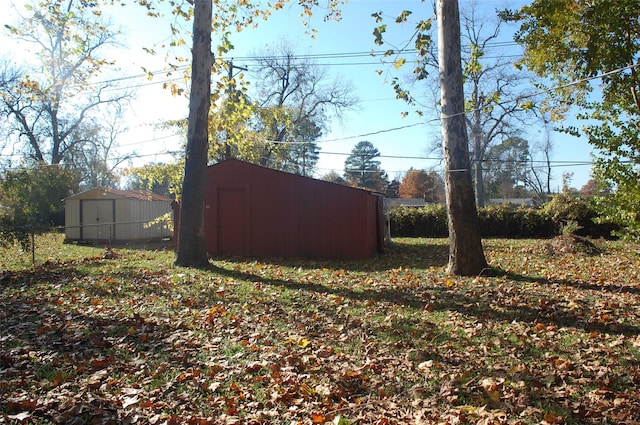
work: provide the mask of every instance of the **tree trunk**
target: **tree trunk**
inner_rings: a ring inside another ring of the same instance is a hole
[[[191,88],[189,106],[186,155],[177,247],[176,264],[181,266],[194,267],[203,266],[208,263],[204,234],[204,208],[208,145],[208,120],[211,92],[210,82],[213,59],[211,51],[211,36],[212,4],[211,0],[194,0],[194,11]]]
[[[481,241],[470,166],[468,140],[466,132],[461,56],[459,10],[457,0],[438,0],[438,44],[441,92],[443,152],[445,161],[445,177],[450,246],[448,273],[467,276],[480,274],[487,266]]]

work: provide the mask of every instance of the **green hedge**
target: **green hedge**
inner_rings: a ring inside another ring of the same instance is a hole
[[[404,237],[448,237],[448,231],[447,216],[446,209],[441,205],[429,205],[419,208],[399,207],[390,209],[390,228],[391,236]]]
[[[572,228],[572,233],[595,238],[610,237],[614,227],[610,225],[596,224],[594,221],[596,214],[588,201],[560,194],[556,196],[550,201],[539,208],[535,208],[505,204],[481,208],[478,212],[482,237],[516,238],[546,238],[559,235],[566,229]],[[446,208],[442,205],[428,205],[421,208],[398,207],[390,209],[390,229],[392,237],[448,237]]]
[[[521,206],[516,207],[506,204],[491,206],[479,209],[478,214],[480,222],[481,234],[484,237],[521,238],[549,237],[554,235],[556,226],[548,218],[545,214],[541,214],[540,211],[533,208],[528,208]]]

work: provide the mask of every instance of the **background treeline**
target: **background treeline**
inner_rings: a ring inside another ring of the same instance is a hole
[[[597,214],[590,201],[560,193],[551,200],[539,207],[528,207],[505,204],[483,207],[478,210],[482,237],[517,238],[547,238],[566,233],[595,238],[612,238],[619,228],[613,224],[598,223]],[[448,237],[446,208],[441,204],[433,204],[418,208],[399,207],[390,209],[390,231],[392,237]]]

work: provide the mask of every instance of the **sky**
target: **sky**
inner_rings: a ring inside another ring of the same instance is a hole
[[[391,64],[380,63],[385,58],[369,56],[369,52],[378,52],[390,46],[375,46],[372,30],[376,25],[371,13],[382,11],[388,24],[388,37],[396,47],[405,43],[412,31],[412,26],[397,26],[392,22],[401,10],[412,10],[417,19],[434,14],[429,1],[411,0],[350,0],[342,9],[342,21],[324,21],[319,13],[311,19],[310,26],[318,31],[312,40],[298,15],[300,11],[295,1],[255,28],[231,35],[235,49],[225,57],[240,66],[251,66],[251,57],[257,52],[284,39],[292,42],[301,55],[314,55],[318,64],[326,66],[328,73],[352,84],[360,101],[355,109],[331,120],[328,130],[319,140],[321,151],[316,173],[319,177],[333,170],[342,175],[345,160],[357,142],[367,140],[381,152],[380,163],[390,178],[400,178],[409,168],[442,170],[441,150],[430,149],[439,143],[440,129],[430,93],[435,88],[415,85],[411,89],[425,115],[421,117],[412,112],[404,119],[401,113],[417,109],[396,98],[390,81],[394,76],[403,79],[411,73],[411,65],[396,71]],[[134,91],[134,99],[125,117],[128,131],[120,136],[118,154],[135,154],[135,159],[121,166],[138,166],[153,162],[171,161],[172,157],[166,153],[179,151],[184,140],[173,131],[158,128],[157,124],[167,120],[186,118],[188,111],[187,98],[173,96],[161,85],[168,77],[159,71],[152,80],[146,80],[141,68],[160,71],[164,66],[165,54],[150,56],[142,49],[168,43],[170,38],[169,19],[150,19],[138,6],[128,6],[110,11],[112,20],[122,31],[122,45],[108,53],[115,58],[118,69],[104,76],[122,78],[121,85]],[[591,149],[586,141],[558,133],[552,133],[553,189],[559,189],[563,172],[573,173],[572,187],[580,188],[590,177],[590,165],[574,165],[589,162]],[[15,23],[15,13],[1,16],[0,54],[12,57],[19,62],[28,60],[26,47],[7,40],[4,24]],[[516,59],[522,50],[510,40],[514,27],[504,26],[501,35],[503,42],[495,54],[505,54]],[[522,4],[524,0],[480,0],[480,12],[489,19],[494,10]],[[546,137],[542,125],[532,125],[523,130],[525,138],[534,141]],[[25,0],[8,0],[18,10],[22,10]],[[461,9],[469,7],[470,0],[460,0]]]

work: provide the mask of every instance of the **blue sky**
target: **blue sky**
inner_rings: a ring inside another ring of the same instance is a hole
[[[358,108],[331,122],[329,130],[320,140],[321,151],[317,174],[322,175],[332,170],[342,173],[346,157],[357,142],[368,139],[380,150],[382,167],[391,178],[400,176],[411,167],[420,169],[441,168],[440,151],[431,152],[428,147],[439,140],[439,123],[431,106],[432,102],[426,94],[434,87],[415,86],[412,92],[424,105],[424,117],[413,114],[402,119],[402,112],[416,109],[396,98],[392,88],[387,82],[394,76],[402,77],[410,73],[411,67],[397,71],[392,66],[379,64],[380,59],[368,56],[355,57],[354,53],[377,51],[388,48],[375,45],[372,33],[375,23],[371,16],[373,12],[383,11],[388,18],[388,36],[399,45],[406,40],[411,30],[411,26],[399,27],[392,23],[399,10],[411,10],[417,18],[433,15],[431,1],[409,0],[351,0],[343,8],[342,20],[324,22],[319,14],[312,18],[310,26],[318,30],[314,40],[309,37],[299,18],[296,2],[273,15],[267,22],[261,22],[257,29],[246,30],[231,37],[236,49],[227,57],[238,64],[253,53],[284,38],[293,42],[301,54],[328,55],[344,53],[344,58],[318,59],[319,63],[326,64],[329,73],[352,83],[360,100]],[[139,156],[132,165],[170,160],[163,152],[178,150],[181,141],[165,130],[156,129],[155,124],[164,120],[184,118],[187,114],[187,99],[173,97],[160,86],[165,77],[160,74],[150,82],[140,76],[142,67],[152,70],[163,69],[164,54],[153,57],[145,54],[141,48],[169,41],[169,21],[147,19],[143,11],[136,7],[118,8],[111,16],[123,31],[123,46],[113,50],[119,70],[111,75],[133,77],[123,82],[135,89],[136,97],[126,118],[129,131],[122,136],[119,154],[135,151]],[[585,141],[560,134],[552,134],[554,161],[590,161],[590,147]],[[554,167],[554,188],[559,188],[563,172],[574,172],[573,186],[580,188],[589,178],[590,166],[561,166]],[[497,8],[520,5],[524,0],[479,0],[478,4],[487,16]],[[24,49],[6,41],[4,35],[0,52],[24,60]],[[525,130],[525,137],[531,140],[540,139],[544,135],[542,127],[532,126]],[[500,53],[517,55],[520,50],[516,45],[506,45]],[[505,41],[509,41],[512,28],[504,27],[502,33]],[[14,22],[10,13],[0,18],[1,24]],[[20,9],[25,0],[9,0]],[[469,6],[469,0],[460,0],[461,9]],[[376,70],[384,71],[381,77]]]

